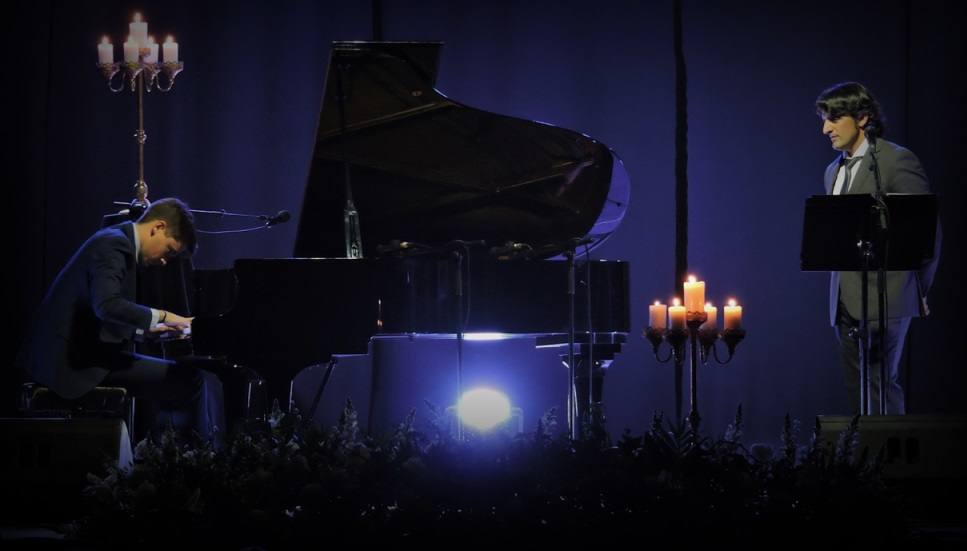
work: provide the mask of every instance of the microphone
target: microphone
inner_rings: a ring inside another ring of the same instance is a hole
[[[378,254],[381,255],[388,253],[393,253],[400,252],[422,246],[416,243],[412,242],[396,240],[395,239],[384,245],[378,245],[376,248]]]
[[[503,246],[497,247],[492,247],[490,250],[490,255],[498,257],[505,257],[520,253],[524,251],[528,251],[532,249],[532,247],[525,243],[507,241]]]
[[[866,138],[870,141],[871,145],[875,144],[875,143],[880,131],[880,129],[877,123],[871,120],[863,127]]]
[[[265,221],[267,226],[272,226],[283,223],[287,222],[291,217],[289,211],[283,209],[273,216],[263,215],[259,215],[258,218]]]

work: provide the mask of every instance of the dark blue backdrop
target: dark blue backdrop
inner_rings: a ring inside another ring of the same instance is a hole
[[[785,412],[808,421],[814,414],[841,412],[845,402],[826,313],[827,275],[798,271],[803,198],[822,191],[821,171],[833,156],[811,106],[818,91],[837,80],[861,80],[877,93],[890,119],[890,138],[917,151],[944,203],[945,248],[931,303],[933,317],[914,323],[908,375],[911,412],[963,412],[964,377],[954,343],[964,302],[955,271],[963,255],[964,222],[955,209],[965,204],[958,162],[964,141],[963,40],[957,36],[964,22],[953,2],[852,2],[847,16],[840,2],[684,2],[684,39],[689,82],[689,266],[706,281],[713,301],[735,295],[744,305],[748,337],[733,365],[702,371],[703,415],[713,430],[721,430],[739,403],[744,404],[753,438],[772,439]],[[16,286],[12,287],[13,319],[23,319],[33,310],[57,270],[116,200],[129,200],[136,172],[134,96],[109,93],[95,68],[96,42],[106,33],[119,48],[132,13],[140,9],[160,42],[169,33],[176,35],[186,68],[170,94],[151,93],[146,99],[146,176],[153,199],[175,194],[196,207],[251,212],[300,211],[331,40],[372,38],[370,2],[48,2],[18,3],[13,32],[20,61],[11,108],[17,133],[14,166]],[[445,41],[438,86],[445,95],[477,108],[576,129],[607,143],[623,158],[632,180],[632,202],[624,223],[596,256],[631,261],[634,332],[642,329],[650,300],[671,296],[674,267],[674,86],[671,1],[604,1],[472,2],[383,1],[384,39]],[[612,432],[645,427],[653,411],[673,409],[671,370],[657,365],[644,341],[634,335],[607,377],[606,400]],[[270,231],[202,239],[197,268],[229,266],[236,257],[291,255],[296,220]],[[549,387],[559,365],[552,355],[498,348],[483,360],[541,372],[532,385]],[[425,367],[448,363],[440,349],[426,349]],[[316,373],[300,377],[299,397],[309,396]]]

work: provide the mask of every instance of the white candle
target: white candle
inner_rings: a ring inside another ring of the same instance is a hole
[[[704,310],[707,315],[707,320],[701,325],[701,329],[715,330],[717,327],[717,307],[715,307],[711,304],[707,303],[704,308]]]
[[[668,312],[670,320],[671,329],[685,329],[686,323],[686,308],[680,305],[679,298],[674,298],[672,306],[668,308]]]
[[[178,62],[178,43],[174,41],[173,36],[168,36],[163,46],[163,61],[166,63],[174,63]]]
[[[730,299],[727,306],[724,307],[724,327],[726,330],[733,329],[741,329],[742,307],[737,305],[736,301],[734,299]]]
[[[158,63],[158,53],[159,45],[154,42],[154,38],[149,36],[147,46],[150,52],[145,56],[144,61],[146,63]]]
[[[147,23],[142,21],[141,14],[136,12],[134,15],[134,19],[129,25],[130,38],[141,47],[145,47],[147,44]]]
[[[649,306],[649,327],[660,330],[667,328],[667,305],[662,304],[656,300],[655,303]]]
[[[130,38],[132,37],[128,37],[128,40],[123,44],[124,60],[127,63],[135,63],[139,61],[139,45]]]
[[[114,49],[113,44],[111,44],[107,36],[104,36],[100,44],[98,44],[98,58],[100,64],[109,64],[113,63],[114,55]]]
[[[688,313],[704,312],[705,300],[705,281],[696,281],[695,275],[690,275],[684,285],[685,307]]]

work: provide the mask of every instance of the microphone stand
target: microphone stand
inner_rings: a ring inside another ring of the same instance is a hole
[[[568,375],[569,379],[568,394],[568,421],[569,435],[572,440],[577,440],[579,436],[578,429],[578,407],[576,389],[575,342],[576,320],[575,305],[576,295],[575,258],[576,244],[563,252],[567,262],[567,288],[569,319],[568,328]]]
[[[877,291],[879,330],[876,334],[876,344],[879,354],[879,415],[885,415],[887,411],[886,404],[886,379],[887,373],[886,338],[886,329],[888,322],[888,312],[886,291],[887,247],[889,240],[889,229],[888,225],[889,215],[885,200],[885,193],[883,189],[876,153],[877,140],[876,133],[878,129],[867,124],[868,131],[867,139],[870,143],[869,152],[871,159],[870,169],[873,173],[875,182],[874,233],[874,242],[876,247],[877,261]],[[867,340],[867,352],[869,349],[869,341]]]
[[[482,240],[466,241],[457,239],[440,246],[430,246],[420,243],[401,241],[394,241],[387,245],[381,245],[376,247],[377,254],[384,256],[396,256],[402,258],[409,256],[426,255],[442,255],[454,261],[455,269],[451,282],[455,303],[453,307],[455,318],[455,331],[457,350],[457,400],[461,399],[463,392],[463,369],[464,365],[463,354],[466,326],[466,307],[464,273],[465,268],[469,276],[468,261],[471,247],[485,246],[486,242]],[[458,414],[456,418],[457,440],[461,443],[464,439],[464,426],[462,420]]]
[[[287,221],[291,218],[289,212],[285,210],[280,211],[275,215],[235,213],[222,210],[218,210],[188,209],[194,214],[215,215],[221,217],[235,217],[260,220],[265,222],[265,226],[273,226]]]
[[[877,281],[877,302],[879,330],[876,335],[876,346],[879,356],[879,401],[878,414],[886,415],[886,346],[885,335],[887,320],[886,287],[886,254],[888,234],[888,211],[884,200],[885,194],[883,190],[876,152],[876,128],[867,124],[865,137],[869,143],[870,169],[873,173],[875,185],[872,231],[872,241],[861,240],[857,245],[860,249],[864,264],[861,276],[861,317],[858,335],[860,342],[860,410],[863,415],[872,415],[870,392],[871,388],[869,358],[872,347],[869,328],[869,272],[875,260],[876,265]]]
[[[456,312],[457,318],[456,322],[457,358],[457,393],[458,401],[462,398],[463,390],[463,350],[465,327],[463,278],[462,274],[464,263],[464,259],[468,252],[465,244],[453,248],[451,255],[455,259],[456,268],[454,279],[454,288],[456,300]],[[458,442],[463,442],[464,437],[463,422],[458,413],[457,417],[457,436]]]
[[[344,209],[344,229],[346,258],[363,258],[359,214],[353,202],[351,175],[351,167],[348,160],[343,158],[344,184],[346,203]],[[345,137],[347,128],[345,102],[346,104],[346,96],[344,83],[345,79],[346,65],[345,61],[339,60],[337,73],[338,99],[338,110],[340,130],[340,135]]]
[[[281,210],[274,215],[239,213],[231,212],[224,210],[188,209],[193,214],[198,214],[218,216],[222,218],[226,217],[243,218],[264,221],[266,227],[272,226],[286,222],[292,217],[287,210]],[[112,203],[117,206],[128,207],[118,213],[127,216],[132,220],[137,220],[143,214],[145,207],[145,203],[134,202],[128,203],[126,202],[116,201]]]

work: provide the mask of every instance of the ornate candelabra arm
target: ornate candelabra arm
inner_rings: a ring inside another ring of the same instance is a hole
[[[734,348],[729,349],[728,357],[724,361],[720,359],[718,352],[718,348],[713,346],[712,350],[715,361],[720,365],[724,365],[729,363],[733,359]]]
[[[682,365],[684,362],[685,354],[686,350],[685,345],[688,340],[689,333],[687,329],[671,329],[666,332],[666,339],[672,347],[673,356],[677,365]]]
[[[157,63],[144,63],[143,66],[144,74],[146,78],[144,80],[145,90],[150,93],[155,85],[157,84],[160,71],[159,67]]]
[[[700,341],[701,361],[703,364],[707,364],[709,356],[710,349],[714,354],[715,344],[719,337],[717,329],[704,329],[700,328],[698,331],[699,343]]]
[[[728,352],[728,356],[725,361],[720,360],[717,352],[717,348],[713,349],[716,361],[719,365],[724,365],[730,362],[734,356],[735,351],[739,343],[745,338],[746,334],[745,330],[741,329],[726,329],[722,334],[722,339],[726,344]]]
[[[137,91],[138,87],[137,79],[140,76],[144,69],[144,65],[140,62],[125,62],[123,65],[126,80],[132,92]]]
[[[161,65],[161,72],[165,75],[167,82],[167,86],[163,85],[160,77],[157,78],[157,86],[160,91],[165,92],[170,91],[174,84],[176,76],[185,68],[183,62],[166,62]]]
[[[673,347],[668,353],[663,360],[659,353],[660,347],[665,337],[666,330],[662,329],[656,329],[652,327],[647,327],[644,332],[644,337],[652,344],[654,356],[659,363],[667,363],[672,357],[673,353]]]
[[[98,68],[104,77],[109,89],[113,92],[116,93],[123,91],[125,87],[125,80],[121,71],[121,63],[98,63]],[[122,77],[118,86],[113,85],[115,78],[118,74],[122,74]]]

